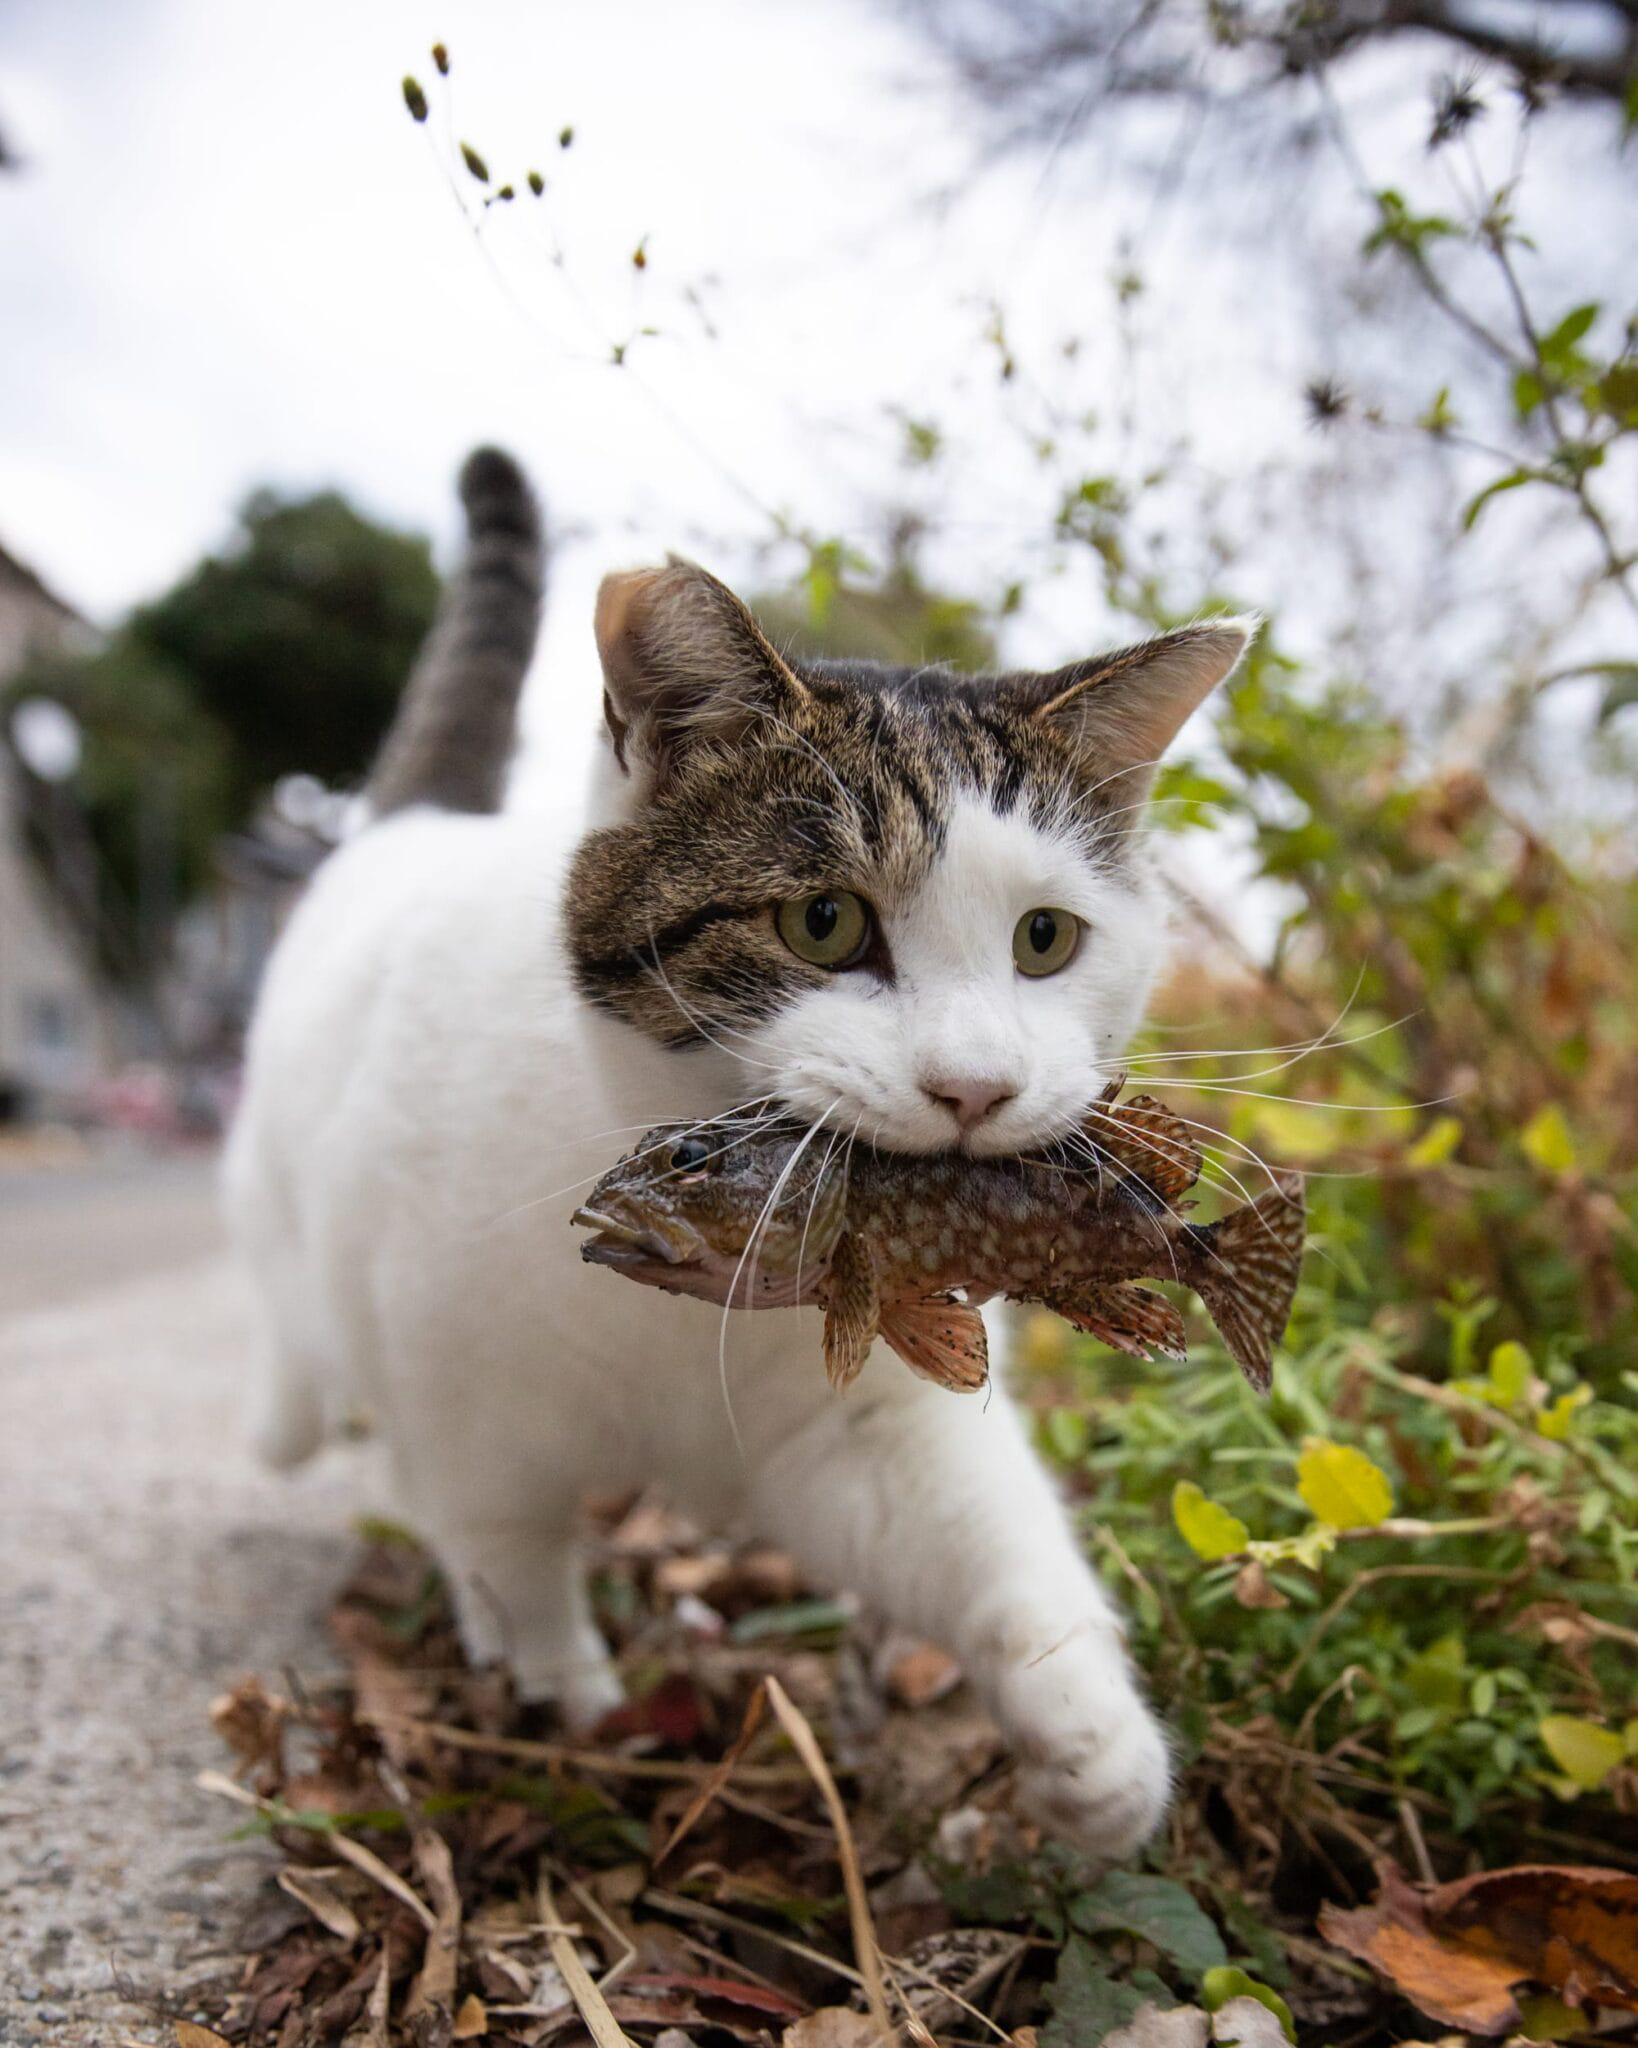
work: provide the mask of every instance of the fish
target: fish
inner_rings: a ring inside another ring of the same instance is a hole
[[[581,1245],[582,1258],[649,1286],[735,1308],[822,1307],[825,1369],[837,1388],[855,1378],[879,1335],[913,1371],[957,1392],[982,1388],[990,1368],[981,1304],[997,1296],[1044,1306],[1122,1353],[1186,1360],[1186,1330],[1178,1308],[1139,1279],[1179,1281],[1197,1294],[1248,1382],[1261,1393],[1272,1383],[1272,1347],[1286,1328],[1307,1229],[1302,1176],[1275,1172],[1268,1190],[1210,1223],[1191,1222],[1183,1198],[1199,1179],[1203,1157],[1188,1125],[1151,1096],[1116,1102],[1117,1080],[1088,1112],[1080,1143],[1037,1158],[894,1154],[843,1142],[777,1115],[719,1131],[708,1123],[657,1125],[598,1182],[571,1220],[592,1233]]]
[[[701,1125],[659,1125],[599,1182],[572,1221],[593,1231],[581,1254],[643,1283],[735,1308],[822,1307],[827,1374],[840,1387],[855,1377],[878,1334],[914,1370],[955,1390],[974,1391],[988,1380],[987,1343],[979,1306],[996,1295],[1044,1305],[1123,1353],[1187,1358],[1182,1316],[1165,1297],[1132,1283],[1144,1277],[1181,1281],[1198,1293],[1238,1365],[1260,1392],[1272,1382],[1272,1348],[1289,1316],[1307,1227],[1301,1178],[1279,1174],[1265,1193],[1209,1225],[1187,1221],[1182,1198],[1200,1177],[1201,1153],[1186,1124],[1149,1096],[1118,1104],[1115,1081],[1088,1113],[1084,1149],[1041,1158],[975,1159],[956,1154],[899,1155],[837,1144],[775,1118],[725,1135]]]

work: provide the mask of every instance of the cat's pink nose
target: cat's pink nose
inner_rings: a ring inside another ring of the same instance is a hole
[[[938,1075],[925,1078],[922,1083],[923,1093],[938,1106],[951,1112],[962,1132],[969,1130],[1015,1096],[1017,1088],[1008,1080],[985,1077],[952,1077]]]

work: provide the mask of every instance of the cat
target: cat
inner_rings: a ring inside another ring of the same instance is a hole
[[[978,676],[783,657],[723,583],[686,561],[606,577],[595,608],[606,730],[582,811],[555,816],[499,807],[540,606],[545,548],[531,489],[509,457],[481,449],[462,471],[469,545],[366,792],[371,820],[321,868],[275,949],[248,1040],[245,1088],[224,1166],[229,1215],[265,1300],[272,1356],[257,1442],[273,1465],[299,1462],[360,1405],[378,1425],[404,1509],[442,1558],[471,1657],[509,1660],[521,1686],[584,1729],[620,1702],[619,1680],[589,1612],[576,1539],[582,1496],[653,1484],[711,1526],[737,1525],[787,1549],[816,1582],[853,1591],[882,1618],[953,1651],[1013,1748],[1019,1807],[1060,1838],[1107,1859],[1127,1855],[1154,1829],[1169,1798],[1169,1749],[1131,1670],[1120,1625],[1009,1399],[957,1396],[921,1381],[879,1346],[845,1395],[826,1385],[817,1315],[736,1316],[631,1286],[584,1264],[567,1218],[581,1187],[649,1125],[692,1118],[725,1139],[757,1100],[774,1096],[815,1128],[814,1144],[1004,1155],[1070,1131],[1118,1065],[1164,951],[1165,897],[1144,847],[1143,814],[1157,757],[1244,652],[1254,621],[1212,620],[1052,672]]]

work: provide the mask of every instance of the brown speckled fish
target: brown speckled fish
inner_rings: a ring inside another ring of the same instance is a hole
[[[1092,1162],[880,1154],[775,1120],[720,1132],[709,1126],[660,1126],[600,1181],[573,1221],[594,1231],[582,1255],[650,1285],[737,1308],[822,1305],[827,1371],[837,1386],[853,1379],[878,1333],[917,1372],[959,1391],[980,1387],[987,1377],[987,1349],[978,1304],[996,1295],[1043,1304],[1117,1349],[1137,1356],[1185,1356],[1183,1319],[1165,1297],[1131,1283],[1144,1277],[1179,1281],[1197,1293],[1252,1386],[1267,1391],[1272,1349],[1289,1316],[1303,1246],[1305,1215],[1301,1177],[1284,1175],[1264,1194],[1211,1224],[1187,1222],[1176,1205],[1198,1178],[1202,1157],[1186,1126],[1150,1097],[1115,1105],[1111,1089],[1087,1123]]]

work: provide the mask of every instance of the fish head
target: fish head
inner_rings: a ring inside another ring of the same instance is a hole
[[[659,1125],[601,1179],[571,1220],[594,1233],[580,1247],[586,1261],[611,1267],[642,1283],[733,1306],[781,1306],[807,1299],[824,1272],[845,1220],[847,1171],[830,1138],[810,1138],[805,1127],[782,1124],[720,1131],[701,1124]]]

